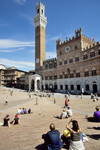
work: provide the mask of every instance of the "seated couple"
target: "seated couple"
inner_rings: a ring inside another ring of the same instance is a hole
[[[67,146],[67,149],[72,150],[85,150],[85,148],[83,144],[82,138],[81,137],[82,133],[80,127],[79,129],[78,121],[77,121],[73,119],[72,118],[66,126],[67,130],[66,131],[68,132],[64,132],[64,135],[60,137],[60,133],[59,131],[55,129],[55,124],[53,123],[50,124],[50,131],[46,132],[48,133],[42,135],[42,139],[44,139],[44,149],[42,150],[61,150],[63,146],[63,144],[64,142]],[[72,123],[72,127],[69,126],[70,123]],[[63,141],[63,143],[61,142]],[[61,140],[62,138],[62,141]]]
[[[20,124],[20,121],[18,115],[16,114],[13,121],[10,122],[10,116],[9,115],[5,115],[7,116],[3,119],[4,123],[1,125],[5,126],[8,126],[9,128],[12,123],[12,125],[19,124]]]
[[[71,109],[69,108],[71,107],[67,107],[67,110],[63,109],[63,111],[60,116],[54,116],[55,118],[62,119],[70,117],[72,117],[73,114]]]

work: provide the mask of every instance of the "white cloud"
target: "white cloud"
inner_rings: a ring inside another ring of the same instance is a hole
[[[2,64],[8,67],[11,67],[13,66],[17,68],[17,69],[26,70],[31,70],[33,67],[33,70],[35,66],[34,62],[18,61],[11,60],[4,58],[0,58],[0,64]],[[9,66],[8,65],[9,63]]]
[[[0,50],[0,52],[7,53],[9,53],[19,51],[24,50],[24,48],[22,46],[21,48],[13,49],[4,49]]]
[[[11,48],[24,47],[34,47],[35,46],[35,42],[32,42],[20,41],[9,39],[0,39],[0,49],[7,48]]]
[[[21,5],[22,4],[23,4],[27,1],[25,0],[13,0],[16,2]]]

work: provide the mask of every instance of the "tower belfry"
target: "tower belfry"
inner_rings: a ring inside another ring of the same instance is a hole
[[[43,62],[46,58],[46,29],[47,19],[45,15],[45,7],[40,1],[36,6],[36,15],[34,19],[35,29],[35,70],[39,69],[43,64]]]

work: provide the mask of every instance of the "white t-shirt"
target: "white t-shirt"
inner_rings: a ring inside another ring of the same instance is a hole
[[[68,109],[67,112],[68,117],[72,117],[73,114],[71,109]]]

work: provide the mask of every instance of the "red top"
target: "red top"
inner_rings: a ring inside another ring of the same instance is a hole
[[[68,106],[68,99],[65,99],[65,105]]]

